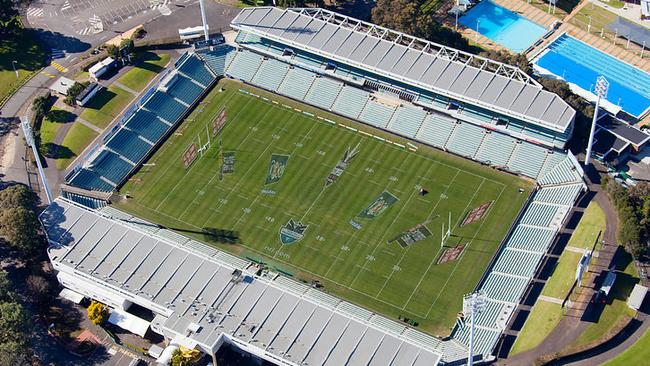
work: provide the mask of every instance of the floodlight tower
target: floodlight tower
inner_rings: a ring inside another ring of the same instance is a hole
[[[43,185],[48,203],[51,204],[53,199],[47,183],[44,171],[40,160],[40,156],[34,140],[32,129],[29,123],[29,117],[21,117],[21,126],[23,130],[25,139],[27,143],[32,149],[33,153],[38,169],[39,175]]]
[[[591,126],[588,143],[585,160],[585,166],[589,165],[591,154],[596,122],[598,119],[599,107],[601,99],[602,98],[606,97],[609,86],[609,82],[607,80],[604,76],[600,75],[597,79],[595,90],[597,97],[596,101],[594,114]]]
[[[470,316],[470,329],[469,350],[467,364],[469,366],[473,366],[474,346],[475,316],[475,315],[485,310],[487,306],[487,301],[483,294],[476,292],[466,295],[463,299],[463,312],[465,316]]]
[[[201,14],[203,27],[205,41],[209,41],[209,36],[207,18],[205,10],[204,0],[199,0]]]

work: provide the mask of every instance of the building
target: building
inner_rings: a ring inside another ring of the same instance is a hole
[[[114,58],[108,57],[103,60],[97,63],[91,67],[88,71],[91,77],[92,78],[97,81],[100,77],[113,68],[116,64]]]
[[[69,88],[73,86],[74,85],[74,81],[68,78],[64,77],[60,77],[55,80],[53,84],[51,84],[49,88],[50,90],[63,96],[67,96]]]
[[[77,96],[75,100],[78,105],[83,107],[99,92],[104,88],[104,87],[96,82],[92,82],[82,90]]]
[[[436,366],[441,359],[440,348],[442,341],[272,272],[261,272],[253,263],[239,259],[111,208],[93,211],[60,197],[42,213],[40,218],[49,242],[48,254],[61,284],[71,291],[100,301],[117,310],[118,317],[136,324],[142,333],[142,319],[136,320],[128,309],[135,304],[150,311],[154,319],[148,324],[151,330],[165,337],[171,348],[182,346],[213,355],[225,341],[245,351],[279,365],[386,365],[386,360],[392,360],[392,365],[420,366]],[[445,350],[455,350],[463,357],[464,349],[454,341],[446,341]]]

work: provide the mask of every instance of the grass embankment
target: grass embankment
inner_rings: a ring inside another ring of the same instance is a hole
[[[96,132],[90,128],[76,121],[71,127],[62,142],[62,144],[69,152],[68,156],[56,160],[57,169],[62,170],[68,167],[68,166],[85,148],[94,139],[99,135]]]
[[[39,44],[38,44],[29,31],[22,30],[18,30],[16,34],[3,35],[0,39],[0,106],[21,85],[29,78],[39,71],[44,65],[45,53]],[[13,61],[16,61],[15,66],[18,73],[17,78],[13,66]]]
[[[538,300],[533,307],[525,324],[518,336],[509,354],[513,355],[530,350],[536,347],[547,337],[560,321],[562,317],[562,309],[560,304]]]
[[[162,71],[169,61],[170,57],[168,53],[143,52],[138,58],[139,59],[134,67],[119,78],[117,81],[129,88],[136,91],[142,91],[146,86],[156,75]]]
[[[112,120],[119,115],[124,108],[128,105],[135,96],[127,91],[113,85],[112,85],[104,89],[96,95],[91,100],[86,106],[80,116],[83,119],[91,123],[100,128],[104,128],[109,125]]]
[[[611,361],[607,362],[604,366],[619,366],[642,365],[647,365],[650,359],[650,331],[646,331],[644,335],[640,338],[633,345]]]

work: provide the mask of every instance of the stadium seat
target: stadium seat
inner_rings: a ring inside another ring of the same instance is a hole
[[[165,93],[157,90],[150,99],[144,104],[144,108],[155,113],[160,117],[171,124],[175,124],[187,110],[187,107],[181,104]]]
[[[169,130],[170,126],[158,119],[155,113],[141,109],[130,117],[125,126],[150,141],[155,143],[159,141],[162,136]]]
[[[376,127],[385,128],[390,120],[392,116],[395,111],[395,107],[391,107],[374,101],[369,99],[366,105],[360,116],[360,120]]]
[[[494,131],[493,131],[486,136],[482,145],[477,155],[476,159],[483,162],[496,166],[505,166],[508,162],[511,155],[515,147],[516,139],[507,135]]]
[[[317,77],[314,81],[310,89],[305,98],[305,101],[310,104],[314,105],[327,110],[331,109],[334,102],[342,88],[343,84],[327,77]]]
[[[250,82],[261,65],[263,60],[262,56],[252,52],[244,50],[236,53],[235,57],[229,67],[226,73],[232,77],[248,82]]]
[[[550,165],[551,168],[547,169],[540,175],[542,177],[537,181],[541,185],[554,185],[580,182],[582,181],[581,174],[577,170],[570,158],[562,152],[557,151],[548,156],[551,161],[546,165]],[[559,162],[556,162],[561,159],[563,159]]]
[[[532,202],[528,207],[522,217],[519,223],[526,225],[542,227],[550,227],[554,218],[558,212],[559,208],[557,205],[548,204],[536,202]]]
[[[493,272],[508,274],[524,277],[532,277],[534,274],[538,264],[544,253],[536,253],[518,250],[511,248],[505,248],[500,254],[492,269]]]
[[[538,176],[547,156],[546,151],[548,150],[541,146],[530,143],[529,142],[521,141],[516,148],[516,149],[508,164],[509,170],[516,173],[520,173],[529,177],[534,178]]]
[[[189,105],[193,105],[201,95],[205,89],[195,83],[189,79],[185,77],[179,75],[171,87],[168,88],[167,93],[168,94],[184,102]]]
[[[73,186],[88,190],[95,191],[111,192],[114,188],[112,185],[101,179],[99,175],[92,171],[87,169],[81,169],[73,175],[69,182]]]
[[[94,160],[91,169],[99,175],[112,182],[117,186],[121,184],[128,173],[134,169],[134,165],[131,164],[122,159],[117,155],[107,150],[103,150]]]
[[[252,81],[252,83],[256,85],[271,91],[276,91],[284,79],[289,70],[289,65],[274,59],[267,59],[262,64],[258,72]]]
[[[387,128],[391,131],[410,138],[414,138],[421,126],[427,114],[423,109],[404,104],[397,109],[390,122]]]
[[[459,155],[472,159],[476,153],[485,135],[485,129],[467,122],[459,122],[445,147],[450,151]]]
[[[228,68],[231,58],[227,57],[235,53],[235,48],[229,45],[223,44],[215,47],[211,50],[201,51],[197,54],[204,60],[207,66],[218,76],[224,75],[227,68]]]
[[[278,89],[278,92],[297,100],[304,100],[305,97],[315,78],[316,74],[310,71],[297,67],[293,67],[288,72],[284,80]]]
[[[344,86],[341,91],[332,108],[335,112],[354,119],[358,119],[361,112],[365,106],[370,96],[369,93],[360,89],[348,86]]]
[[[572,206],[580,194],[584,189],[583,183],[577,183],[577,184],[548,187],[541,188],[536,194],[535,199],[536,201],[568,206]]]
[[[511,236],[506,243],[506,247],[542,253],[546,251],[550,245],[555,235],[556,230],[548,228],[525,226],[517,225]]]
[[[215,81],[216,77],[211,73],[202,60],[195,55],[190,55],[180,67],[177,67],[177,70],[205,87],[209,86]]]
[[[106,146],[116,153],[121,155],[135,164],[138,164],[153,147],[148,143],[138,137],[138,135],[125,129],[121,129],[110,139]]]
[[[416,136],[417,139],[425,143],[439,148],[443,148],[456,125],[456,121],[453,119],[437,113],[432,113],[426,117],[419,131]]]

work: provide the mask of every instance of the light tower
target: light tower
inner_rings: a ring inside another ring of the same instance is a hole
[[[199,0],[201,14],[203,27],[205,41],[209,41],[209,36],[207,18],[205,10],[204,0]]]
[[[39,153],[35,143],[31,127],[29,121],[29,117],[21,117],[21,126],[23,130],[25,139],[27,143],[32,149],[33,153],[38,169],[39,175],[43,185],[45,191],[46,197],[48,204],[52,204],[52,197],[48,186],[43,168],[41,162]]]
[[[604,76],[600,75],[597,79],[596,83],[595,90],[597,97],[596,101],[594,114],[591,126],[588,143],[585,159],[585,166],[589,165],[590,161],[591,154],[596,122],[598,119],[599,107],[601,99],[606,97],[609,86],[609,82],[607,80]]]
[[[468,316],[470,317],[470,327],[469,350],[467,364],[469,366],[473,366],[474,346],[475,316],[475,315],[485,310],[487,306],[487,301],[485,297],[481,293],[475,292],[467,295],[463,298],[463,312],[465,317]]]

